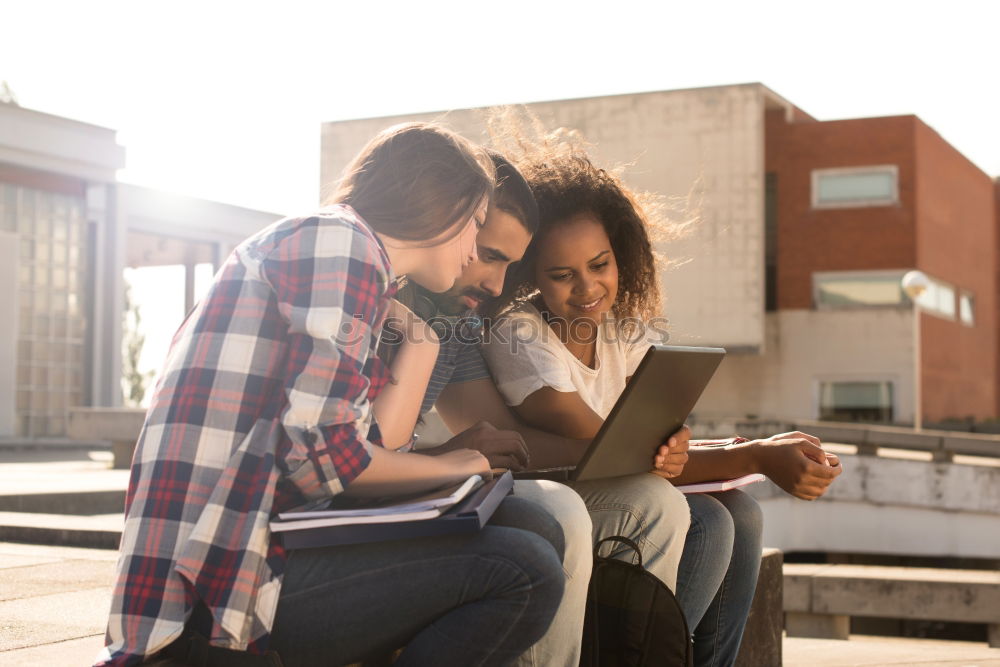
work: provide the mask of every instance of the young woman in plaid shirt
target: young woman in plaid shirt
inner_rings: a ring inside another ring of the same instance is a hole
[[[392,299],[400,275],[436,292],[448,289],[475,255],[475,240],[493,184],[490,159],[456,135],[432,125],[408,123],[378,134],[349,167],[331,205],[313,216],[281,220],[242,243],[225,262],[210,289],[175,335],[137,446],[126,503],[126,519],[102,665],[128,665],[163,656],[201,664],[342,664],[405,645],[399,665],[501,665],[513,660],[545,633],[562,595],[563,579],[556,537],[544,534],[552,518],[526,504],[516,512],[532,530],[492,524],[476,535],[408,540],[286,553],[267,527],[276,512],[322,503],[339,494],[382,495],[424,490],[490,470],[485,456],[462,449],[433,457],[394,450],[407,441],[437,350],[433,332],[413,323],[389,368],[375,355],[386,314],[404,314]]]

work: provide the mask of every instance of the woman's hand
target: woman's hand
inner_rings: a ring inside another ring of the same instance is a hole
[[[667,442],[659,447],[654,458],[652,472],[666,479],[670,479],[680,476],[688,459],[688,450],[690,446],[691,429],[685,424],[678,432],[671,436]]]
[[[813,500],[823,495],[829,486],[842,472],[839,459],[836,455],[823,450],[820,440],[814,436],[796,431],[776,435],[766,439],[750,443],[759,470],[786,492],[800,499]]]
[[[481,452],[470,449],[458,449],[441,454],[435,458],[440,461],[446,461],[457,473],[461,473],[465,478],[475,475],[479,475],[486,481],[492,479],[491,465],[488,459]]]
[[[482,453],[488,460],[492,469],[504,468],[516,472],[525,470],[529,464],[529,454],[522,435],[514,430],[499,430],[487,421],[480,421],[472,427],[456,435],[445,443],[435,448],[422,450],[423,454],[436,455],[463,449],[472,450]]]
[[[379,447],[372,447],[370,464],[343,490],[345,494],[352,497],[378,497],[402,495],[423,492],[450,484],[456,484],[464,481],[473,475],[480,475],[485,481],[492,478],[490,465],[485,456],[473,450],[460,449],[437,456],[429,456],[419,453],[399,453]]]

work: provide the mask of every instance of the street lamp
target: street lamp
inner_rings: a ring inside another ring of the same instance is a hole
[[[920,308],[918,300],[930,287],[931,281],[924,273],[918,270],[911,270],[904,275],[901,281],[902,288],[911,300],[913,304],[914,333],[913,337],[914,343],[914,428],[918,431],[922,430],[921,381],[921,345]]]

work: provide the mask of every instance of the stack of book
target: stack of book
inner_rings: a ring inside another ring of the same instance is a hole
[[[508,471],[485,483],[477,474],[457,486],[403,501],[325,510],[280,513],[270,524],[271,531],[280,535],[286,549],[297,549],[403,539],[477,531],[485,525],[502,500],[512,491],[513,479]]]

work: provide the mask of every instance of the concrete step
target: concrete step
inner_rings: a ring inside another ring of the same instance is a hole
[[[837,564],[784,564],[783,601],[786,629],[790,635],[834,639],[846,637],[849,631],[851,616],[942,621],[986,624],[989,646],[1000,649],[1000,571]]]
[[[19,512],[0,512],[0,541],[106,549],[117,549],[120,541],[124,518],[122,513],[92,515],[88,516]]]
[[[124,490],[113,489],[59,493],[29,493],[0,495],[0,512],[14,512],[77,515],[81,516],[119,513],[123,511],[126,494]]]
[[[783,641],[783,658],[782,663],[784,667],[868,667],[896,665],[902,666],[939,667],[1000,667],[1000,649],[990,648],[984,644],[973,642],[851,635],[846,640],[785,637]]]

